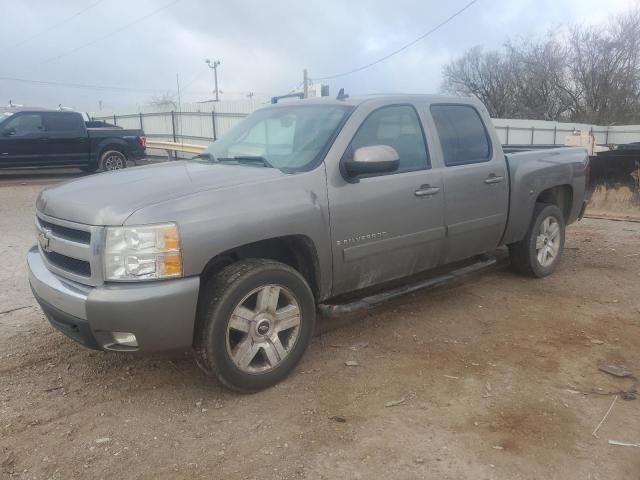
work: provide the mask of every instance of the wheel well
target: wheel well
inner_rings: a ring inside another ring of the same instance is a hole
[[[108,144],[100,149],[99,152],[98,156],[98,160],[100,160],[105,152],[110,151],[117,151],[123,155],[128,159],[128,155],[127,154],[126,149],[123,145],[117,144]]]
[[[568,221],[571,211],[573,195],[572,187],[569,185],[560,185],[547,189],[540,193],[535,203],[543,203],[556,205],[562,212],[566,223]]]
[[[319,276],[319,267],[317,254],[314,244],[308,237],[301,235],[292,235],[263,240],[234,248],[217,255],[208,262],[201,275],[203,282],[210,278],[225,267],[239,260],[250,258],[263,258],[275,260],[288,265],[298,271],[305,279],[309,285],[315,297],[318,298],[320,281]]]

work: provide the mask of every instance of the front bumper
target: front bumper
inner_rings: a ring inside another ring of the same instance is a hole
[[[60,277],[47,269],[38,250],[36,246],[28,252],[27,259],[30,284],[34,295],[51,324],[71,338],[88,347],[101,350],[140,351],[158,351],[190,348],[192,344],[200,280],[196,277],[154,282],[139,283],[105,284],[95,288],[82,285]],[[136,335],[138,347],[123,346],[114,342],[112,332],[127,332]]]

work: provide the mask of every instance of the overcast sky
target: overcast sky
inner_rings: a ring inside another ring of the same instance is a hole
[[[179,74],[183,102],[211,98],[213,75],[204,62],[205,58],[220,59],[219,77],[224,99],[244,98],[250,92],[263,97],[286,93],[302,82],[302,71],[306,66],[312,79],[346,71],[379,58],[418,37],[464,6],[469,0],[277,1],[151,0],[0,0],[0,77],[121,88],[117,90],[36,85],[0,79],[0,106],[9,102],[50,107],[62,104],[95,112],[101,99],[105,108],[142,104],[166,90],[177,91],[175,74]],[[362,72],[329,81],[333,95],[343,86],[351,94],[383,92],[429,93],[439,91],[443,65],[475,45],[496,49],[507,39],[543,35],[551,29],[606,21],[610,15],[628,10],[635,2],[631,0],[480,0],[432,36],[386,61]]]

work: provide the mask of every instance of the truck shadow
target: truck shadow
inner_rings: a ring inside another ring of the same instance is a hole
[[[60,169],[46,169],[26,168],[24,169],[12,169],[0,170],[0,186],[21,184],[19,185],[25,185],[32,184],[36,185],[57,183],[85,176],[90,174],[74,168]]]

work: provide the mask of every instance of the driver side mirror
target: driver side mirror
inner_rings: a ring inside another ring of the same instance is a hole
[[[388,145],[374,145],[357,148],[352,157],[354,158],[344,161],[344,167],[349,177],[353,178],[362,175],[389,173],[397,170],[399,166],[399,155],[395,148]]]
[[[17,133],[16,132],[15,128],[10,127],[5,129],[2,132],[2,136],[5,137],[13,136]]]

